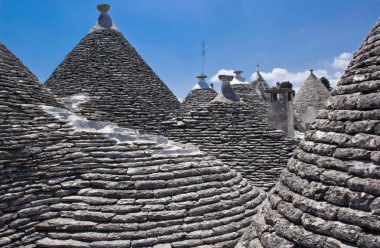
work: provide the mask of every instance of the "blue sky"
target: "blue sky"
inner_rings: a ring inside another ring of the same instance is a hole
[[[222,68],[226,74],[233,70],[243,70],[248,82],[254,72],[256,64],[260,64],[261,71],[271,84],[280,81],[291,80],[297,89],[307,75],[307,70],[313,67],[319,75],[325,75],[336,82],[350,59],[351,54],[358,48],[379,17],[380,0],[217,0],[106,0],[102,1],[86,0],[0,0],[0,41],[10,49],[44,82],[67,54],[91,28],[97,20],[98,14],[95,6],[99,3],[111,3],[110,15],[120,30],[147,62],[179,98],[183,98],[197,81],[195,77],[201,72],[200,48],[202,39],[206,41],[206,66],[205,71],[211,81]]]

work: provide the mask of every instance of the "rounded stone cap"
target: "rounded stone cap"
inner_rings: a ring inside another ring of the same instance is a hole
[[[195,78],[201,79],[203,79],[207,78],[207,76],[203,74],[200,75]]]
[[[242,74],[244,72],[242,71],[234,71],[235,74],[238,75]]]
[[[99,4],[98,6],[97,4],[97,9],[102,13],[107,13],[110,9],[110,5],[108,4]]]
[[[233,76],[225,75],[219,75],[218,77],[220,81],[232,81],[234,77]]]

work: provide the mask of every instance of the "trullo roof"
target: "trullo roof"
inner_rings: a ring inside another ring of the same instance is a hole
[[[243,237],[238,247],[263,247],[268,248],[287,247],[311,247],[315,248],[336,247],[380,247],[380,134],[379,130],[380,120],[379,116],[380,110],[380,18],[377,23],[354,56],[344,75],[328,101],[325,109],[320,112],[315,124],[315,129],[306,133],[305,138],[283,172],[280,180],[274,188],[260,211],[254,218],[250,229]]]
[[[238,239],[249,224],[249,220],[265,197],[263,191],[249,185],[241,176],[219,161],[200,152],[197,148],[174,144],[163,137],[138,134],[136,130],[121,128],[116,125],[93,122],[60,107],[51,95],[42,89],[33,74],[10,52],[0,44],[0,230],[0,247],[46,247],[53,248],[70,247],[74,248],[125,247],[172,247],[199,246],[234,247]]]
[[[89,119],[104,121],[113,121],[124,127],[128,127],[145,129],[154,128],[170,113],[179,109],[180,104],[176,97],[147,64],[138,53],[119,31],[107,13],[107,8],[100,8],[101,14],[94,27],[67,56],[55,70],[45,84],[58,97],[66,97],[83,93],[89,97],[89,101],[83,104],[81,113]]]

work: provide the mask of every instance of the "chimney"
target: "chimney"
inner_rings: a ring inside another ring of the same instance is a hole
[[[233,76],[225,75],[219,75],[219,80],[222,81],[222,85],[221,90],[218,95],[212,102],[219,102],[228,103],[241,102],[241,101],[238,95],[236,94],[231,86],[231,81],[232,81],[234,77]]]

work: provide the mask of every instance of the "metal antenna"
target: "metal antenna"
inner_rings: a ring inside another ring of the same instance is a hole
[[[205,60],[205,41],[202,41],[202,55],[201,53],[202,61],[202,75],[204,75]]]

